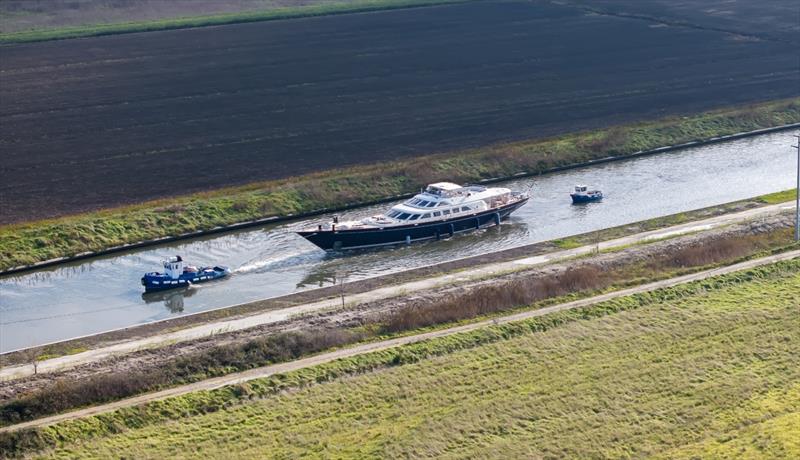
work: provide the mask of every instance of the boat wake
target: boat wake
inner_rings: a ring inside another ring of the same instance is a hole
[[[290,266],[292,267],[309,263],[319,259],[319,254],[315,251],[312,251],[304,253],[291,255],[276,256],[264,258],[256,258],[249,261],[234,270],[233,273],[242,274],[267,271]]]

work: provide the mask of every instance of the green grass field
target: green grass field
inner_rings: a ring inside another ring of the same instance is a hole
[[[563,167],[613,155],[625,156],[638,151],[784,124],[800,122],[800,99],[787,100],[705,113],[689,117],[667,119],[557,137],[494,145],[479,149],[424,156],[396,163],[382,163],[329,171],[282,180],[271,181],[178,198],[36,222],[0,226],[0,270],[136,242],[193,232],[273,216],[297,215],[314,211],[364,203],[377,198],[389,198],[413,192],[423,185],[444,179],[459,182],[475,182],[489,178],[510,177],[521,172],[533,174],[557,167]]]
[[[50,429],[50,436],[73,440],[44,456],[48,458],[185,458],[201,456],[208,458],[294,458],[303,454],[319,458],[478,457],[573,458],[624,457],[705,458],[714,457],[797,458],[800,454],[800,352],[800,264],[796,261],[606,303],[584,310],[556,314],[551,317],[433,341],[396,352],[416,355],[405,364],[285,391],[193,416],[187,397],[146,410],[109,416],[103,423],[110,424],[134,414],[165,413],[172,404],[173,420],[158,422],[131,422],[129,430],[117,424],[118,434],[82,439],[78,432],[100,426],[95,423],[74,423]],[[354,360],[336,364],[339,368],[357,367]],[[211,395],[196,395],[196,403],[213,399]],[[477,340],[492,333],[493,340]]]
[[[0,33],[0,44],[11,44],[130,33],[232,24],[318,16],[407,8],[452,3],[462,3],[469,0],[344,0],[331,3],[310,4],[299,6],[283,7],[207,15],[166,18],[155,20],[89,24],[38,29],[4,33]],[[10,21],[14,20],[14,14],[0,18]]]

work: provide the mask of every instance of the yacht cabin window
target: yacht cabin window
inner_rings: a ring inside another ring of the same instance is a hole
[[[455,208],[451,211],[454,213],[458,213],[460,212],[458,208]]]
[[[435,211],[434,213],[433,211],[433,216],[436,217],[437,217],[441,216],[441,212],[437,211]]]
[[[411,216],[409,220],[417,220],[420,216],[419,214],[415,214]]]
[[[405,220],[409,218],[410,214],[406,213],[400,213],[400,214],[397,218],[400,220]]]
[[[448,209],[442,211],[443,215],[448,215],[452,212]]]
[[[421,218],[423,219],[427,219],[431,217],[431,214],[430,213],[427,213],[423,214]]]
[[[470,208],[468,207],[462,207],[461,210],[465,212],[471,211],[470,210]]]

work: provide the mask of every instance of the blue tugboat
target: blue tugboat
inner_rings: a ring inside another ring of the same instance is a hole
[[[141,282],[147,292],[161,291],[171,289],[186,287],[190,285],[223,278],[230,274],[230,268],[217,266],[213,267],[205,267],[183,266],[183,259],[179,256],[174,256],[163,261],[163,266],[166,273],[153,272],[147,273],[141,278]]]
[[[573,204],[587,203],[601,201],[603,198],[603,193],[599,190],[588,190],[588,187],[584,185],[576,185],[574,192],[570,195],[572,199]]]
[[[324,250],[333,251],[409,243],[416,241],[445,238],[460,233],[498,225],[513,212],[527,203],[529,198],[527,194],[504,188],[477,186],[463,186],[453,183],[443,182],[429,185],[426,189],[404,203],[396,205],[384,214],[380,214],[358,221],[339,222],[336,217],[331,221],[297,233]]]

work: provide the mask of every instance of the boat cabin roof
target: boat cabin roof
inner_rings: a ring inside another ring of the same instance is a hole
[[[438,183],[430,184],[427,189],[437,189],[441,190],[448,191],[456,190],[462,188],[462,186],[454,183],[444,182],[440,182]]]
[[[464,195],[468,195],[472,193],[481,193],[487,191],[486,187],[478,185],[472,185],[462,186],[457,184],[445,182],[429,184],[423,193],[432,196],[440,198],[446,198]]]

